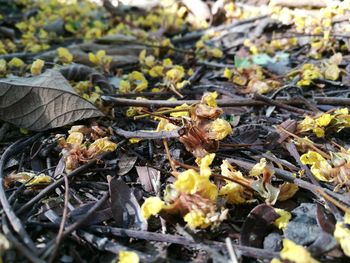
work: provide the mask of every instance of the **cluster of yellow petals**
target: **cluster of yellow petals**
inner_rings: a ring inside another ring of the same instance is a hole
[[[73,60],[73,56],[68,49],[63,47],[61,47],[57,48],[57,50],[58,60],[64,64],[68,64],[72,62]]]
[[[304,154],[300,157],[300,161],[304,164],[307,165],[311,165],[311,171],[313,174],[318,180],[330,182],[332,178],[329,178],[324,175],[324,171],[330,171],[332,167],[324,157],[318,153],[314,151],[308,151],[308,152]]]
[[[193,229],[198,228],[207,228],[210,224],[207,222],[206,217],[201,211],[191,211],[184,216],[184,220],[189,226],[189,227]]]
[[[31,67],[31,74],[33,75],[37,75],[41,74],[43,68],[45,64],[45,61],[44,61],[40,59],[36,59],[32,64]]]
[[[123,93],[134,92],[141,92],[147,89],[148,87],[148,82],[144,74],[138,71],[134,71],[129,74],[128,75],[127,80],[121,80],[119,86],[119,92]]]
[[[78,167],[80,162],[85,162],[94,158],[103,153],[113,151],[117,149],[117,144],[113,142],[107,137],[98,138],[94,140],[91,144],[85,141],[84,133],[80,130],[88,127],[77,125],[79,126],[73,126],[69,132],[69,136],[65,140],[61,140],[60,143],[64,149],[64,153],[66,168],[67,173],[68,172]]]
[[[242,204],[246,202],[245,193],[244,195],[245,188],[241,185],[237,183],[227,180],[226,179],[226,184],[220,189],[219,194],[221,196],[225,196],[227,200],[230,204]],[[240,171],[236,171],[232,165],[226,160],[222,160],[221,170],[221,174],[226,177],[235,179],[239,181],[246,182],[246,179],[245,179]]]
[[[332,119],[332,117],[330,114],[326,113],[324,114],[323,114],[319,117],[315,119],[310,117],[311,116],[306,116],[303,121],[299,123],[298,128],[300,132],[305,132],[311,130],[314,132],[317,137],[324,137],[325,135],[324,127],[328,126]]]
[[[336,110],[331,113],[323,113],[315,117],[305,116],[304,120],[298,123],[298,132],[304,132],[311,131],[318,137],[325,137],[325,128],[331,128],[337,132],[341,131],[343,128],[350,127],[350,117],[349,112],[347,108],[342,108]]]
[[[303,86],[307,86],[311,84],[313,80],[317,78],[321,78],[322,76],[320,68],[312,64],[308,63],[307,63],[303,65],[301,69],[301,80],[298,81],[297,85]]]
[[[299,263],[316,263],[320,262],[318,261],[311,256],[310,252],[302,246],[297,244],[292,241],[288,239],[284,239],[283,242],[283,248],[281,252],[280,251],[280,256],[282,260],[287,260],[288,262]],[[270,262],[275,263],[281,263],[281,261],[275,258]]]
[[[97,66],[99,66],[103,68],[104,70],[108,72],[109,70],[110,65],[112,61],[112,57],[107,55],[105,50],[100,50],[95,54],[91,53],[91,51],[88,55],[90,63],[91,62]]]
[[[216,154],[209,154],[202,158],[197,160],[199,164],[200,168],[200,173],[192,169],[187,170],[181,173],[177,177],[177,179],[174,184],[175,187],[179,192],[187,194],[199,194],[203,197],[208,199],[212,201],[215,201],[218,195],[218,190],[215,184],[214,184],[209,180],[210,174],[211,176],[211,171],[209,167],[213,160]]]
[[[199,172],[192,169],[187,170],[177,175],[176,181],[172,185],[168,186],[176,192],[176,197],[181,195],[189,198],[193,195],[200,197],[202,201],[207,202],[211,204],[215,204],[218,194],[218,190],[215,184],[210,181],[211,169],[209,167],[215,158],[215,154],[210,154],[202,158],[197,158],[196,161],[199,167]],[[163,209],[167,210],[172,208],[174,204],[172,202],[176,200],[166,196],[167,203],[163,201],[158,197],[150,197],[145,200],[141,207],[141,211],[144,218],[148,219],[152,215],[158,215]],[[198,207],[196,208],[191,206],[188,211],[184,216],[184,221],[192,228],[207,228],[211,223],[208,219],[206,214],[210,211],[202,210]]]
[[[144,218],[147,219],[152,215],[156,215],[161,211],[165,204],[159,197],[150,197],[146,199],[141,208],[141,212]]]
[[[17,68],[21,68],[24,64],[24,62],[20,59],[16,57],[13,58],[9,61],[7,65],[10,67]]]

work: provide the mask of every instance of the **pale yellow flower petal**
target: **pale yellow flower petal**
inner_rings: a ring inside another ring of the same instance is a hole
[[[282,209],[274,208],[275,211],[280,217],[273,222],[273,226],[274,225],[278,228],[283,230],[287,228],[288,223],[292,216],[291,213]]]
[[[146,219],[147,219],[152,215],[157,215],[164,207],[165,203],[158,197],[150,197],[148,198],[147,198],[143,204],[142,203],[141,210],[142,216]]]
[[[118,263],[139,263],[139,255],[138,257],[137,253],[129,251],[120,251],[119,254],[119,258]]]
[[[284,239],[283,242],[283,248],[280,254],[281,258],[284,260],[288,260],[295,263],[318,263],[318,261],[313,258],[312,257],[310,253],[302,246],[296,244],[292,241],[288,239]]]

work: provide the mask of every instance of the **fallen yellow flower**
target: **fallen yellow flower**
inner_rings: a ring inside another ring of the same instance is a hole
[[[63,63],[68,64],[72,62],[73,60],[73,56],[68,49],[63,47],[59,47],[57,50],[58,56],[59,61]]]
[[[274,208],[275,211],[280,217],[273,222],[273,226],[274,225],[278,228],[284,230],[287,228],[288,223],[292,216],[291,213],[282,209]]]
[[[209,226],[209,225],[210,224],[206,223],[206,219],[203,214],[202,212],[196,211],[191,211],[184,216],[184,221],[188,224],[190,228],[194,229],[199,227],[201,228],[205,228]]]
[[[204,103],[211,107],[217,107],[217,103],[216,100],[218,96],[218,94],[215,90],[214,92],[207,92],[202,96],[201,103]]]
[[[82,144],[84,137],[83,133],[75,131],[73,133],[72,131],[66,140],[67,143],[72,144],[78,144],[78,145]]]
[[[320,261],[315,260],[307,250],[302,246],[296,244],[292,241],[288,239],[284,239],[283,242],[283,248],[281,252],[280,253],[281,259],[286,260],[288,260],[295,263],[317,263]]]
[[[340,244],[341,247],[343,251],[346,256],[350,257],[350,230],[348,226],[350,223],[350,214],[346,213],[344,217],[344,221],[337,222],[336,225],[334,233],[334,236],[338,244]]]
[[[330,182],[333,179],[325,177],[324,173],[325,171],[329,171],[333,168],[332,167],[327,161],[327,160],[322,157],[319,153],[313,151],[309,151],[305,154],[304,154],[300,157],[300,161],[304,164],[306,164],[311,165],[311,169],[310,169],[313,174],[318,180]]]
[[[8,66],[13,67],[19,68],[23,66],[24,64],[24,62],[20,59],[16,57],[12,58],[8,63]]]
[[[141,210],[142,216],[146,219],[147,219],[152,215],[157,215],[163,208],[165,204],[159,197],[150,197],[148,198],[147,198],[143,204],[142,203]]]
[[[223,139],[227,136],[232,133],[232,128],[230,124],[225,120],[219,118],[219,119],[214,120],[211,124],[209,128],[209,138],[218,141]]]
[[[119,258],[118,263],[139,263],[139,255],[138,257],[137,253],[128,251],[120,251],[119,254]]]
[[[38,59],[34,61],[31,66],[31,74],[33,75],[37,75],[41,74],[42,70],[43,66],[44,68],[45,61],[41,60],[42,59]]]
[[[104,137],[96,140],[89,146],[89,151],[92,150],[96,151],[95,153],[96,155],[109,151],[113,151],[117,148],[117,144],[113,142],[110,141],[108,137]]]

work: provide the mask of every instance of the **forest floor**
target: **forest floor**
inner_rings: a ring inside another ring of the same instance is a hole
[[[222,0],[82,1],[66,0],[0,0],[0,199],[1,205],[0,262],[213,262],[293,262],[297,263],[328,262],[349,262],[350,252],[350,114],[348,108],[350,104],[350,1],[250,0],[234,1]]]

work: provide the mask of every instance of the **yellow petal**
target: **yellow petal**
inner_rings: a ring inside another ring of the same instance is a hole
[[[230,124],[225,120],[219,118],[212,122],[209,129],[209,138],[215,140],[221,140],[225,138],[228,135],[232,133],[232,128]]]
[[[341,109],[337,109],[334,113],[334,115],[348,115],[349,113],[349,112],[348,108],[339,108]]]
[[[145,200],[141,207],[141,212],[144,218],[147,219],[152,215],[157,215],[163,208],[165,203],[158,197],[150,197]]]
[[[141,141],[143,139],[139,138],[130,138],[129,141],[130,143],[135,144]]]
[[[89,54],[88,52],[88,55],[89,61],[93,63],[93,64],[97,64],[98,62],[97,57],[94,55],[96,54],[94,54],[90,52]]]
[[[43,174],[40,174],[36,176],[35,175],[34,179],[30,180],[26,185],[31,185],[44,184],[51,183],[53,181],[51,177],[47,175]]]
[[[312,257],[310,253],[302,246],[296,244],[292,241],[288,239],[284,239],[283,242],[283,248],[280,254],[282,260],[288,260],[295,263],[317,263],[318,261],[313,258]]]
[[[325,160],[323,161],[321,161],[312,165],[310,170],[317,179],[323,181],[331,182],[332,180],[332,178],[326,178],[324,174],[324,172],[330,171],[331,167],[332,168],[330,164]]]
[[[341,247],[343,251],[346,256],[350,257],[350,231],[346,226],[344,223],[338,222],[335,229],[334,235],[338,244],[340,244]]]
[[[199,189],[197,192],[197,194],[201,195],[203,197],[212,201],[216,201],[218,194],[218,190],[217,186],[213,183],[207,178],[205,178],[201,177],[200,182],[199,180],[197,188]]]
[[[169,58],[167,58],[163,60],[163,63],[164,67],[171,67],[173,64],[172,60]]]
[[[38,59],[34,61],[31,66],[31,74],[33,75],[37,75],[41,74],[42,70],[43,66],[44,68],[45,61],[41,60],[42,59]]]
[[[125,251],[120,251],[119,254],[119,258],[118,263],[139,263],[139,257],[135,252]]]
[[[143,63],[145,61],[146,55],[146,50],[145,49],[141,51],[139,55],[139,59],[140,63]]]
[[[157,66],[153,66],[149,71],[148,74],[152,77],[154,78],[159,77],[163,77],[164,75],[163,70],[164,72],[164,67],[159,65],[155,65]]]
[[[129,81],[125,80],[121,80],[119,84],[119,91],[122,93],[129,93],[131,90],[131,86]]]
[[[215,49],[211,49],[209,54],[213,57],[217,58],[221,58],[223,55],[222,49],[221,51],[219,48],[213,48]]]
[[[7,176],[7,179],[11,181],[16,181],[22,183],[26,183],[26,185],[31,186],[29,185],[45,184],[53,182],[51,177],[44,174],[41,174],[37,175],[33,173],[27,172],[21,172],[19,173],[13,174],[13,173]],[[29,182],[27,181],[30,179],[31,179]]]
[[[209,166],[210,166],[213,161],[215,157],[215,153],[211,153],[213,154],[209,154],[202,158],[198,158],[197,157],[196,162],[200,167],[200,175],[203,176],[210,178],[209,177],[211,174],[211,170]]]
[[[24,62],[20,59],[16,57],[12,58],[8,63],[8,66],[13,67],[19,68],[23,66],[24,64]]]
[[[166,119],[162,118],[158,124],[156,131],[156,132],[165,131],[171,131],[176,129],[179,128],[179,127],[171,123]]]
[[[177,179],[174,184],[175,188],[180,192],[188,194],[195,194],[198,189],[197,190],[198,181],[200,180],[200,176],[195,170],[191,169],[190,169],[183,172],[178,175]]]
[[[288,223],[292,216],[289,212],[282,209],[274,208],[275,211],[280,217],[273,222],[274,225],[278,228],[283,230],[287,228]]]
[[[145,59],[145,63],[148,67],[152,67],[155,63],[155,57],[153,56],[147,56]]]
[[[225,196],[229,204],[242,204],[246,202],[246,198],[245,200],[243,193],[244,193],[244,188],[240,185],[236,183],[232,182],[230,182],[220,189],[219,194],[221,196]]]
[[[71,63],[73,60],[73,56],[68,49],[61,47],[60,46],[57,50],[59,60],[64,63]]]
[[[258,176],[262,175],[267,164],[267,163],[265,158],[261,158],[259,163],[255,164],[251,170],[249,174],[252,176],[258,177]]]
[[[323,138],[325,136],[325,132],[324,128],[320,127],[314,127],[312,130],[315,135],[319,138]]]
[[[318,153],[314,151],[309,151],[305,154],[304,154],[300,157],[300,161],[304,164],[308,164],[311,165],[321,161],[322,161],[326,160]]]
[[[72,144],[78,144],[78,145],[82,144],[84,137],[83,133],[79,132],[71,132],[66,141],[67,143]]]
[[[7,63],[5,59],[0,59],[0,73],[5,73],[7,69]]]
[[[134,71],[129,74],[129,79],[132,80],[136,80],[141,81],[145,80],[145,78],[143,74],[141,72],[137,71]]]
[[[324,74],[326,79],[332,80],[334,81],[338,79],[340,74],[340,70],[338,66],[334,64],[332,64],[328,66],[325,70]]]
[[[291,183],[285,182],[280,187],[280,192],[278,197],[278,201],[284,201],[289,199],[295,195],[295,194],[299,189],[300,188],[296,185]]]
[[[96,149],[96,154],[98,154],[109,151],[113,151],[117,148],[117,144],[113,142],[112,142],[107,138],[109,137],[106,137],[98,139],[92,143],[89,147],[89,149],[97,148]]]
[[[175,117],[185,117],[183,116],[188,117],[189,115],[189,110],[188,112],[189,106],[187,104],[183,104],[179,106],[178,106],[175,107],[175,111],[176,110],[186,109],[186,111],[182,111],[174,112],[170,113],[170,116]]]
[[[224,73],[224,77],[228,79],[231,79],[232,75],[232,71],[228,68],[225,68]]]
[[[166,78],[168,81],[172,81],[172,82],[176,83],[182,80],[185,74],[184,69],[182,66],[177,66],[172,69],[168,70],[166,73]]]
[[[201,103],[204,103],[211,107],[217,107],[217,103],[216,100],[218,96],[218,94],[215,90],[215,92],[208,92],[203,95],[201,101]]]
[[[192,229],[199,228],[206,228],[208,225],[205,220],[203,213],[196,211],[191,211],[184,216],[184,220]]]
[[[334,232],[334,236],[338,244],[340,244],[341,247],[343,251],[346,256],[350,257],[350,230],[348,226],[348,225],[350,222],[350,214],[346,213],[344,217],[344,222],[337,222],[336,227]]]
[[[103,57],[107,56],[106,55],[106,51],[104,50],[98,50],[96,54],[96,56],[99,62],[100,61],[104,58]]]
[[[148,81],[144,79],[145,80],[143,80],[135,87],[135,91],[137,92],[141,92],[145,90],[146,88],[147,90],[148,85]]]
[[[326,113],[324,114],[323,114],[319,117],[316,119],[316,124],[319,126],[324,127],[328,125],[329,125],[329,124],[333,118],[330,114]]]

